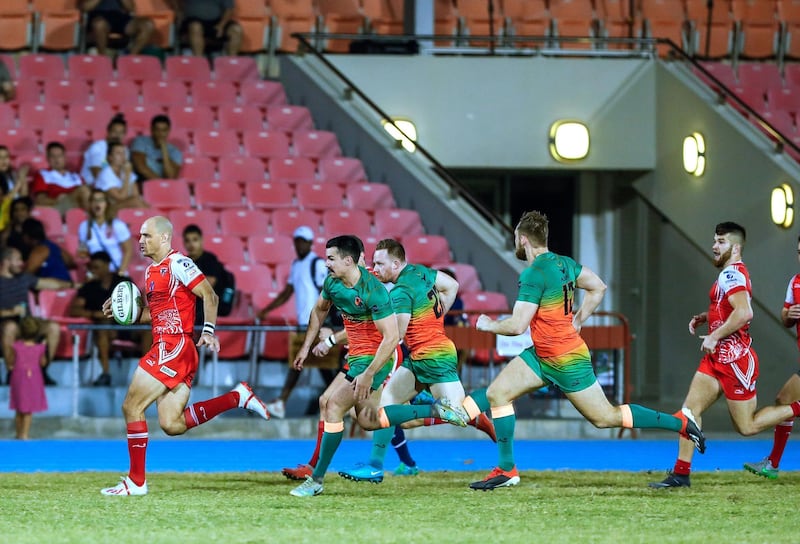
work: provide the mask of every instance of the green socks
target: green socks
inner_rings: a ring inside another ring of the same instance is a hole
[[[391,440],[394,434],[394,426],[373,431],[372,442],[372,448],[369,463],[372,467],[379,469],[383,469],[384,460],[388,444]]]
[[[390,427],[399,425],[405,422],[420,418],[435,417],[439,415],[430,416],[433,410],[432,405],[390,405],[383,408],[385,414],[389,421]],[[387,441],[391,439],[391,435]]]
[[[322,439],[319,460],[313,472],[312,477],[317,481],[321,482],[336,451],[342,440],[344,431],[337,432],[324,432]]]
[[[493,418],[497,439],[497,443],[499,455],[499,466],[503,471],[508,471],[514,468],[513,444],[516,416],[512,413],[511,415],[495,418]]]
[[[635,404],[628,404],[632,417],[632,427],[637,428],[653,428],[664,429],[679,432],[683,426],[683,421],[679,418],[670,414],[660,412]],[[620,407],[624,410],[624,405]]]

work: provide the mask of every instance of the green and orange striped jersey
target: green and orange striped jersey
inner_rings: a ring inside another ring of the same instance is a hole
[[[444,310],[435,287],[436,271],[422,265],[407,264],[400,274],[390,294],[395,313],[410,314],[410,319],[403,341],[409,349],[411,360],[438,359],[436,360],[448,359],[457,360],[456,350],[452,341],[444,333]]]
[[[373,322],[389,316],[394,313],[388,292],[383,284],[363,267],[359,267],[362,276],[352,288],[348,288],[340,279],[329,276],[325,279],[321,293],[323,299],[331,301],[341,312],[348,338],[350,356],[368,355],[373,357],[383,337]]]
[[[552,357],[572,351],[582,344],[583,340],[575,329],[572,322],[573,314],[572,309],[577,279],[583,267],[571,258],[548,252],[536,257],[532,263],[520,274],[518,300],[538,304],[538,309],[530,323],[531,335],[537,355],[544,357]]]

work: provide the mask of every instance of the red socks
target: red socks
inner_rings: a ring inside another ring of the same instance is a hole
[[[127,435],[130,463],[129,477],[136,485],[140,486],[144,484],[145,480],[145,467],[146,451],[148,440],[148,433],[146,421],[136,421],[127,424]]]
[[[431,426],[443,424],[447,423],[446,421],[440,418],[425,418],[424,421],[424,426]]]
[[[781,459],[786,445],[793,428],[794,419],[789,419],[777,425],[774,430],[774,437],[773,448],[769,456],[771,464],[774,468],[778,468]]]
[[[217,397],[196,403],[185,409],[184,416],[187,430],[204,423],[224,412],[237,407],[239,402],[239,396],[238,392],[232,391]]]
[[[317,439],[315,449],[310,460],[308,464],[313,467],[316,467],[319,459],[322,437],[324,433],[324,421],[320,420],[318,423],[318,428]]]
[[[692,463],[677,459],[673,469],[673,473],[677,475],[688,476],[691,471],[691,464]]]
[[[792,403],[791,402],[790,406],[792,410],[794,417],[800,417],[800,401],[796,401]]]

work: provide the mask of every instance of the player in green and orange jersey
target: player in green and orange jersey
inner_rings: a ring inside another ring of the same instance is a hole
[[[550,252],[547,247],[548,223],[547,217],[536,211],[524,213],[515,230],[516,256],[530,265],[520,274],[518,297],[510,317],[498,321],[481,314],[476,323],[477,329],[503,335],[519,335],[530,326],[533,345],[511,361],[486,389],[473,392],[462,404],[469,418],[490,408],[496,430],[500,464],[484,480],[472,483],[470,488],[485,490],[516,485],[520,479],[513,459],[513,443],[515,416],[512,401],[522,395],[551,384],[559,387],[579,412],[598,428],[657,428],[675,431],[692,440],[701,454],[705,449],[705,439],[688,408],[671,415],[633,404],[614,406],[610,404],[595,376],[588,348],[579,335],[580,328],[601,302],[607,286],[595,273],[570,258]],[[574,289],[586,290],[582,306],[573,313]]]

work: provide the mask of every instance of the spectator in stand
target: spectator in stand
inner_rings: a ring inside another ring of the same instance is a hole
[[[124,144],[127,132],[127,123],[123,114],[119,113],[114,116],[107,125],[107,129],[106,138],[92,143],[83,155],[83,165],[81,171],[81,175],[85,182],[90,185],[94,184],[97,177],[101,171],[107,164],[107,158],[109,151],[109,145],[115,143]],[[129,154],[126,148],[125,154],[127,160]]]
[[[25,164],[15,172],[11,166],[11,160],[9,151],[6,146],[0,145],[0,233],[4,232],[11,222],[11,207],[13,202],[16,198],[28,195],[28,187],[27,178],[28,168]]]
[[[241,48],[243,33],[241,26],[233,19],[234,5],[234,0],[170,0],[169,3],[176,13],[177,18],[181,21],[179,35],[188,42],[194,56],[205,56],[207,42],[214,44],[224,42],[225,46],[224,51],[226,55],[234,56],[238,55]]]
[[[27,303],[30,290],[60,290],[74,287],[74,283],[50,278],[37,277],[24,271],[25,264],[19,251],[12,247],[0,248],[0,342],[2,346],[2,353],[7,366],[14,367],[15,359],[13,344],[19,337],[20,332],[19,323],[22,318],[28,315]],[[39,337],[46,337],[48,357],[48,362],[53,360],[60,336],[59,325],[53,321],[45,320],[39,320]],[[54,381],[45,372],[44,376],[46,385],[55,385]]]
[[[202,230],[196,224],[190,224],[185,227],[182,234],[186,255],[191,258],[204,275],[216,292],[218,291],[218,284],[223,272],[223,266],[215,254],[204,250]],[[196,304],[196,318],[195,323],[203,323],[203,309],[201,304]],[[221,297],[221,292],[216,294]]]
[[[16,93],[14,82],[10,72],[8,68],[2,60],[0,60],[0,102],[9,102],[15,99]]]
[[[87,30],[91,35],[97,48],[98,54],[107,55],[110,38],[117,38],[128,39],[128,54],[140,54],[148,44],[155,29],[153,22],[149,18],[135,16],[135,0],[80,0],[79,5],[80,9],[88,14]]]
[[[176,179],[179,175],[182,162],[182,154],[176,147],[168,142],[171,125],[171,121],[168,116],[162,114],[154,116],[151,122],[151,136],[139,136],[135,138],[131,146],[133,168],[140,180],[159,179]]]
[[[106,192],[110,201],[110,205],[116,209],[127,208],[138,208],[147,207],[139,192],[136,182],[137,178],[131,163],[127,158],[127,150],[123,143],[111,143],[108,147],[107,164],[100,172],[95,181],[94,188]]]
[[[44,278],[52,278],[67,282],[71,281],[69,269],[75,267],[74,259],[70,254],[53,241],[47,239],[43,223],[37,219],[29,218],[22,223],[22,239],[29,251],[25,264],[25,270],[29,273]]]
[[[66,153],[63,144],[56,142],[49,142],[46,148],[46,156],[49,168],[40,170],[34,178],[31,190],[36,206],[50,206],[56,208],[63,214],[68,209],[78,207],[86,209],[89,195],[89,188],[84,182],[78,173],[68,171],[66,167]]]
[[[11,204],[10,209],[9,224],[5,230],[0,231],[0,247],[13,247],[19,250],[24,260],[28,255],[27,249],[22,239],[22,225],[24,221],[31,217],[31,211],[33,207],[33,201],[29,196],[15,198]]]
[[[9,408],[16,411],[15,419],[16,439],[28,440],[33,413],[46,411],[48,407],[44,385],[43,368],[47,365],[46,344],[42,342],[39,336],[39,321],[29,316],[21,319],[20,326],[20,339],[13,343],[14,361],[8,365],[10,390],[9,395]]]
[[[110,257],[110,270],[122,276],[128,276],[128,269],[133,253],[133,245],[129,228],[122,220],[116,218],[113,207],[109,203],[108,195],[100,189],[94,188],[91,193],[88,216],[79,226],[78,230],[79,246],[79,256],[84,258],[101,251],[106,252]]]
[[[463,301],[458,293],[457,293],[453,303],[450,308],[450,310],[444,318],[444,326],[468,326],[468,320],[463,313],[464,306]],[[455,272],[449,268],[440,268],[439,271],[444,273],[457,281],[457,278]]]

